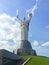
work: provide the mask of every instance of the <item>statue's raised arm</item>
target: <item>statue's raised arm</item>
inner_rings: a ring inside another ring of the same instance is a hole
[[[19,17],[19,12],[17,8],[16,15],[16,19],[18,22],[22,21]]]

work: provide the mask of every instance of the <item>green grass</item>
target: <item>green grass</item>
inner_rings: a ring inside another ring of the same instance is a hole
[[[49,58],[48,57],[36,56],[22,56],[23,60],[24,59],[31,57],[32,57],[31,60],[25,65],[49,65]]]

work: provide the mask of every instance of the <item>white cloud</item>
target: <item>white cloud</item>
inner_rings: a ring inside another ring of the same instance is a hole
[[[0,17],[0,49],[6,49],[11,51],[18,46],[15,45],[19,42],[16,42],[21,39],[20,36],[20,26],[18,22],[16,21],[15,20],[16,17],[13,17],[9,15],[5,14],[1,14]],[[13,45],[12,47],[9,43],[9,39],[10,41],[12,39],[14,44]]]
[[[0,49],[5,49],[11,51],[13,51],[9,49],[11,49],[11,47],[8,43],[8,41],[2,40],[0,40]]]
[[[5,14],[1,14],[0,17],[1,21],[3,18],[4,20],[7,19],[9,20],[6,21],[10,20],[15,21],[15,18],[17,17],[11,17],[10,15],[3,13]]]
[[[37,3],[39,0],[36,0]]]
[[[49,42],[46,42],[44,43],[42,42],[44,44],[41,44],[41,42],[39,42],[38,40],[34,40],[34,42],[32,43],[32,48],[36,50],[37,53],[37,55],[40,55],[40,56],[46,56],[49,57],[49,47],[45,47],[45,46],[49,46]],[[41,45],[40,44],[41,44]]]
[[[47,25],[46,28],[49,29],[49,25]]]
[[[36,50],[37,54],[37,55],[44,56],[45,56],[49,57],[49,48],[43,47],[44,46],[39,46],[37,47],[32,47]]]
[[[43,42],[42,46],[49,46],[49,41],[44,43]]]
[[[32,42],[33,46],[38,46],[39,44],[39,42],[35,40],[34,40],[33,44]]]

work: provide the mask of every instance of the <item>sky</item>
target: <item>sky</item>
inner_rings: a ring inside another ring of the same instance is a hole
[[[12,50],[17,48],[17,45],[19,41],[17,40],[20,40],[20,26],[16,19],[17,11],[16,13],[17,9],[19,11],[19,15],[20,19],[24,19],[22,18],[25,17],[27,18],[27,12],[26,11],[34,7],[35,6],[36,6],[35,9],[35,11],[33,11],[34,16],[33,14],[32,18],[30,22],[29,28],[28,39],[30,41],[32,48],[36,50],[38,56],[39,55],[45,56],[49,57],[49,0],[0,0],[0,49],[4,48],[5,49],[9,50],[10,51],[14,51]],[[37,2],[37,6],[36,4]]]

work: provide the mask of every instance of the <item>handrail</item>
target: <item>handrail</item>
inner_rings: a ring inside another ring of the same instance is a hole
[[[31,57],[30,57],[21,65],[24,65],[29,61],[31,60]]]

